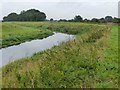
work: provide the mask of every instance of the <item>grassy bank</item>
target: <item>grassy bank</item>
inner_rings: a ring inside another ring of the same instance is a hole
[[[2,87],[2,70],[0,68],[0,90]]]
[[[83,88],[90,87],[94,88],[97,87],[108,88],[112,87],[113,88],[117,88],[118,86],[117,79],[118,81],[118,74],[117,69],[118,71],[118,66],[117,49],[118,45],[117,44],[117,36],[118,38],[117,30],[118,32],[117,26],[113,26],[112,32],[109,26],[103,25],[82,24],[74,23],[55,23],[57,24],[53,23],[50,26],[51,22],[49,25],[42,25],[42,28],[46,26],[47,29],[51,29],[53,31],[57,31],[75,34],[76,36],[75,40],[67,42],[68,43],[63,43],[59,46],[53,47],[52,49],[45,51],[39,53],[34,55],[30,58],[23,59],[10,64],[2,68],[3,74],[2,72],[3,87],[28,87],[51,88],[49,87],[56,88]],[[34,26],[28,24],[27,27],[29,26],[33,27]],[[38,28],[40,27],[36,27],[34,28]]]
[[[92,29],[97,28],[94,24],[87,24],[81,23],[75,22],[77,23],[73,22],[69,23],[71,22],[24,22],[20,23],[22,22],[18,22],[15,24],[22,26],[29,27],[30,28],[41,29],[50,30],[54,32],[55,30],[55,32],[59,32],[71,34],[76,34],[74,35],[79,34],[81,34],[87,31],[92,30],[91,28],[94,28]]]
[[[2,23],[2,37],[0,37],[1,40],[2,38],[2,47],[6,47],[19,44],[23,42],[28,41],[35,39],[41,39],[49,36],[53,34],[51,31],[47,30],[37,29],[30,27],[21,26],[16,23],[12,22],[8,22],[10,23]]]
[[[104,59],[99,61],[98,63],[100,63],[99,67],[98,65],[97,67],[98,71],[97,72],[98,77],[101,79],[100,83],[97,83],[97,87],[102,88],[102,87],[104,88],[108,87],[113,88],[118,88],[119,83],[118,82],[119,78],[118,65],[118,26],[116,25],[115,24],[112,28],[111,35],[110,33],[110,38],[108,40],[108,45],[105,51],[104,52]]]

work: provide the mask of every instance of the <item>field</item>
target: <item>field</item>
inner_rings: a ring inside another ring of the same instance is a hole
[[[9,64],[2,68],[2,81],[3,87],[10,87],[14,88],[18,87],[37,88],[118,88],[118,75],[119,77],[118,70],[118,26],[116,25],[100,25],[96,24],[78,23],[72,23],[66,22],[68,23],[58,22],[28,22],[24,23],[18,22],[12,25],[20,26],[15,28],[20,28],[21,26],[25,28],[34,28],[36,32],[38,29],[43,30],[48,30],[49,32],[53,32],[53,31],[66,33],[75,35],[75,39],[66,43],[62,43],[58,46],[53,47],[53,48],[33,55],[32,57],[19,60]],[[11,37],[3,32],[3,38],[9,38]],[[33,30],[29,30],[30,32]],[[31,35],[31,33],[27,35]],[[15,35],[17,32],[16,30]],[[8,32],[7,30],[6,33]]]
[[[4,22],[6,23],[2,23],[2,29],[3,33],[2,31],[2,37],[0,37],[1,40],[2,38],[2,47],[6,47],[19,44],[23,42],[28,41],[35,39],[41,39],[49,36],[53,34],[51,31],[46,30],[42,30],[38,28],[39,29],[37,29],[30,27],[21,26],[16,23],[12,22],[13,23],[9,22]]]

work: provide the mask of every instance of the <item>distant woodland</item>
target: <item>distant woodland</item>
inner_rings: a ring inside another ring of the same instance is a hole
[[[47,18],[46,17],[45,13],[38,11],[40,10],[33,9],[29,9],[31,10],[24,11],[24,10],[20,12],[22,13],[19,14],[15,13],[11,13],[7,16],[3,18],[3,21],[43,21]]]
[[[68,20],[64,19],[55,20],[52,18],[49,20],[46,19],[46,14],[44,12],[40,12],[39,10],[34,9],[30,9],[26,11],[24,10],[20,12],[22,13],[19,14],[15,13],[11,13],[7,16],[3,17],[3,21],[51,21],[66,22],[85,22],[100,23],[110,23],[108,22],[112,23],[110,22],[115,23],[120,23],[120,18],[113,17],[111,16],[107,16],[104,18],[96,19],[98,18],[92,18],[91,20],[87,19],[83,19],[83,17],[79,15],[77,15],[72,19]]]

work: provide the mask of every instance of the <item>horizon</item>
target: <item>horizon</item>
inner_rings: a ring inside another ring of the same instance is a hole
[[[94,17],[90,19],[82,17],[84,19],[90,20],[95,19],[99,19],[104,18],[105,20],[106,15],[105,17],[94,18]],[[64,18],[61,20],[70,20],[74,19],[74,17],[79,15],[80,17],[81,15],[78,14],[73,17],[73,18],[69,19]],[[60,20],[61,18],[60,19],[56,19],[52,18],[47,19],[47,18],[46,16],[46,20],[50,20],[51,19],[56,20]],[[12,12],[7,15],[7,16],[12,13],[16,13],[18,15],[21,13]],[[106,16],[110,16],[113,18],[119,18],[117,17],[111,16],[112,15],[108,15]],[[27,9],[30,10],[35,8],[30,8],[32,9]],[[21,10],[24,11],[28,11],[26,10]],[[37,10],[39,9],[34,9]],[[4,19],[0,20],[1,21]],[[43,13],[45,13],[44,11]],[[4,17],[6,17],[5,15]],[[40,12],[41,12],[41,11],[40,10]]]
[[[111,2],[107,2],[105,1],[99,2],[95,0],[93,0],[97,2],[91,2],[87,0],[85,1],[87,2],[67,2],[69,1],[63,2],[62,1],[56,2],[3,2],[1,6],[2,8],[2,15],[0,15],[0,20],[3,20],[3,17],[6,16],[11,13],[14,12],[18,14],[23,10],[36,9],[40,11],[45,13],[47,17],[46,19],[48,19],[48,20],[52,18],[55,20],[64,19],[68,19],[66,20],[72,19],[77,15],[79,15],[83,17],[85,19],[99,18],[97,19],[104,18],[106,16],[112,16],[113,18],[116,17],[118,18],[118,2],[115,2],[118,0]]]

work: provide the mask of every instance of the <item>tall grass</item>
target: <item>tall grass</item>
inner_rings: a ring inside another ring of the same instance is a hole
[[[16,61],[2,68],[3,74],[2,73],[3,87],[21,88],[19,87],[35,88],[39,87],[40,88],[94,88],[98,87],[105,88],[116,88],[118,87],[117,80],[118,82],[117,61],[118,59],[116,55],[117,48],[113,48],[118,45],[117,44],[116,40],[113,44],[112,42],[116,39],[118,35],[116,33],[117,29],[113,28],[112,32],[111,34],[111,29],[109,26],[103,25],[99,25],[71,23],[52,23],[52,25],[50,25],[45,23],[41,26],[54,31],[63,32],[67,33],[76,34],[76,38],[72,41],[70,41],[66,43],[61,43],[61,45],[60,46],[56,46],[49,50],[44,51],[34,55],[30,58],[28,58]],[[28,23],[28,27],[29,25],[33,28],[32,23]],[[64,30],[68,30],[67,32]],[[113,57],[111,55],[112,53]]]
[[[20,23],[22,22],[16,22],[18,23],[14,23],[16,24],[27,27],[30,27],[39,29],[43,28],[41,29],[47,29],[53,31],[66,33],[71,34],[80,34],[81,32],[81,34],[89,30],[91,30],[91,28],[98,28],[94,26],[97,26],[95,25],[100,26],[96,24],[97,25],[91,24],[78,23],[76,22],[77,23],[73,22],[75,23],[65,22],[26,22]]]

